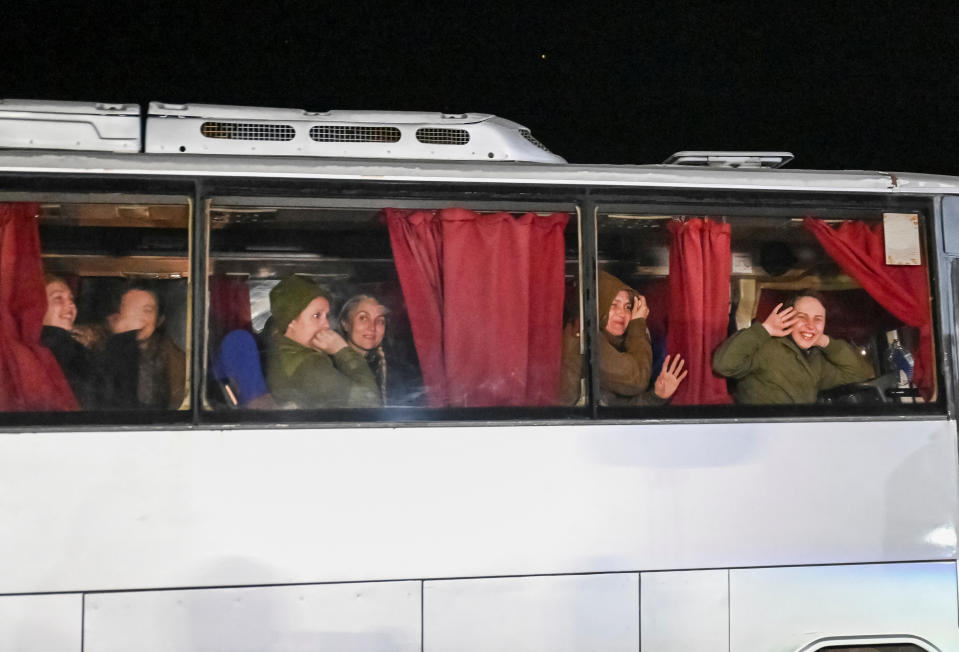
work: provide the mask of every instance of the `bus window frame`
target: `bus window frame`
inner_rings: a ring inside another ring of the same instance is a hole
[[[482,212],[532,212],[540,214],[566,212],[577,219],[580,280],[583,274],[582,243],[582,206],[567,197],[543,196],[533,193],[515,201],[509,199],[517,190],[511,187],[506,194],[490,193],[488,187],[481,193],[453,190],[450,183],[424,189],[422,198],[410,192],[409,184],[404,184],[404,197],[391,199],[380,183],[364,186],[366,192],[345,198],[326,188],[329,182],[320,182],[312,193],[304,196],[302,187],[293,191],[288,184],[259,184],[255,190],[210,184],[195,203],[214,209],[219,206],[321,209],[344,209],[377,210],[389,208],[434,210],[453,207]],[[212,409],[202,385],[198,389],[202,394],[196,418],[198,425],[206,424],[223,427],[265,424],[281,424],[285,427],[354,427],[366,425],[402,426],[486,424],[517,424],[558,423],[589,418],[589,404],[582,406],[433,408],[418,406],[365,409],[306,409],[234,410]],[[206,378],[211,356],[208,328],[208,306],[204,305],[201,360],[202,374],[196,377]],[[208,213],[201,218],[206,236],[203,245],[206,257],[205,270],[213,270],[214,256]],[[209,283],[209,271],[202,280],[202,292],[198,287],[197,296],[207,297]],[[582,291],[579,310],[583,310]],[[556,188],[547,188],[555,195]]]
[[[748,421],[860,421],[864,418],[903,420],[939,418],[950,412],[951,395],[944,380],[942,356],[937,354],[937,384],[940,400],[932,404],[885,404],[878,406],[806,406],[683,406],[681,417],[672,407],[612,408],[598,405],[594,395],[598,374],[594,333],[597,310],[595,292],[582,290],[596,285],[598,212],[641,209],[682,214],[723,214],[768,216],[778,211],[794,215],[805,210],[826,218],[841,217],[852,219],[881,212],[919,212],[923,215],[925,251],[936,251],[932,196],[888,196],[871,193],[801,193],[794,191],[759,191],[645,188],[633,189],[564,189],[580,209],[579,229],[580,299],[585,336],[582,344],[589,352],[588,401],[583,408],[553,405],[531,419],[527,408],[517,417],[511,408],[401,408],[376,410],[312,410],[218,413],[220,425],[279,422],[292,426],[323,427],[362,424],[422,425],[434,421],[442,425],[463,425],[479,423],[505,423],[515,419],[525,424],[548,423],[619,423],[623,422],[700,423]],[[346,207],[366,204],[378,198],[380,205],[412,208],[462,206],[489,210],[494,202],[501,201],[505,210],[520,204],[509,199],[518,189],[481,187],[477,194],[491,199],[456,200],[464,191],[453,184],[404,186],[403,198],[382,198],[391,190],[375,183],[348,199],[322,198]],[[938,352],[940,322],[936,265],[928,264],[934,328]],[[245,199],[253,205],[270,196],[262,187],[229,195],[220,192],[219,199]],[[301,205],[306,198],[278,192],[272,198],[287,197],[288,205]],[[213,412],[204,412],[201,418],[208,422]],[[315,202],[320,195],[310,195],[309,200]],[[544,201],[556,203],[555,196]],[[547,194],[556,190],[545,188]]]
[[[959,385],[948,344],[944,343],[941,325],[954,322],[950,293],[954,258],[937,246],[942,240],[941,195],[879,194],[871,191],[815,192],[695,188],[554,186],[529,182],[519,184],[357,181],[92,173],[10,173],[0,176],[0,198],[33,201],[74,196],[88,201],[92,195],[107,203],[132,197],[193,197],[188,247],[191,275],[189,287],[192,318],[189,333],[192,351],[189,355],[191,410],[88,412],[39,412],[5,413],[0,432],[93,430],[130,431],[264,427],[331,428],[346,427],[604,424],[857,421],[877,419],[902,421],[953,418],[956,412],[953,387]],[[332,196],[348,205],[378,199],[392,206],[477,206],[489,208],[501,201],[506,210],[529,203],[540,205],[569,204],[578,209],[581,314],[585,329],[595,330],[596,296],[588,288],[595,287],[597,215],[619,206],[703,215],[752,210],[769,215],[769,208],[788,206],[791,212],[805,208],[825,217],[825,210],[847,218],[857,211],[921,212],[923,219],[932,305],[933,336],[935,340],[939,399],[935,404],[912,406],[908,413],[902,404],[893,405],[895,412],[846,405],[840,411],[831,406],[683,406],[682,415],[670,407],[612,408],[598,406],[592,393],[596,384],[595,351],[588,335],[584,343],[590,353],[589,399],[584,407],[510,408],[385,408],[368,415],[363,411],[244,411],[233,414],[203,410],[204,383],[191,380],[204,377],[207,342],[206,294],[208,290],[209,240],[204,200],[214,197],[285,198],[295,203]]]
[[[792,218],[805,214],[827,219],[855,219],[887,212],[919,213],[930,295],[934,360],[936,364],[937,401],[926,404],[886,403],[871,406],[810,404],[806,405],[703,405],[623,407],[597,406],[597,419],[602,421],[705,422],[738,422],[803,421],[883,419],[887,420],[941,418],[954,415],[955,411],[950,373],[945,373],[944,367],[950,363],[944,354],[941,326],[943,319],[939,267],[945,258],[935,246],[941,236],[938,217],[940,212],[934,197],[919,195],[888,195],[836,193],[802,193],[770,191],[732,192],[737,202],[719,200],[726,192],[703,191],[703,203],[694,202],[692,191],[675,203],[669,196],[626,203],[622,193],[613,193],[606,202],[602,197],[595,198],[598,214],[626,213],[704,217],[708,216]],[[686,415],[680,419],[675,413],[680,410]],[[598,242],[598,220],[594,225]],[[598,249],[594,254],[598,265]]]
[[[189,268],[195,221],[193,216],[197,185],[194,178],[99,174],[82,175],[68,174],[32,174],[18,173],[0,175],[0,201],[11,202],[127,204],[137,202],[184,204],[190,207],[186,238],[186,248]],[[190,409],[178,410],[159,410],[149,409],[127,410],[1,412],[3,422],[0,426],[0,433],[41,430],[45,432],[98,430],[135,431],[186,429],[196,425],[192,403]],[[195,324],[190,321],[189,310],[196,287],[189,275],[187,279],[187,349],[185,352],[188,371],[195,340]],[[188,372],[189,389],[194,386]]]

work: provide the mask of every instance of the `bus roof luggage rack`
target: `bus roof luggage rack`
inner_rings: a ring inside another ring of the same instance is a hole
[[[310,112],[304,110],[194,104],[169,104],[150,102],[147,119],[145,152],[149,153],[343,157],[362,158],[521,161],[544,163],[566,163],[533,138],[528,129],[514,122],[488,114],[475,113],[455,114],[403,111],[342,111]]]
[[[680,151],[670,156],[664,161],[664,165],[675,165],[732,168],[779,168],[784,166],[794,159],[794,155],[789,152],[724,151]]]
[[[0,103],[0,148],[76,150],[114,152],[139,152],[141,147],[140,106],[135,104],[32,100],[2,99]]]

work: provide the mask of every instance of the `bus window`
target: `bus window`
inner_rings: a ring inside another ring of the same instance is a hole
[[[739,214],[694,214],[618,208],[598,214],[600,405],[614,407],[669,405],[784,405],[817,403],[827,405],[902,405],[935,401],[937,392],[928,273],[919,211],[907,215],[917,225],[910,264],[888,264],[883,238],[884,226],[892,223],[884,212],[798,214],[785,210],[739,210]],[[682,357],[683,368],[677,376],[676,356]]]
[[[211,273],[209,280],[208,383],[206,396],[209,409],[298,409],[459,408],[557,405],[564,311],[580,310],[573,283],[578,273],[578,226],[568,212],[505,206],[456,206],[397,208],[388,200],[349,205],[331,200],[305,204],[287,199],[222,198],[212,200],[209,208]]]
[[[58,200],[45,195],[42,201],[0,203],[4,216],[4,268],[16,270],[6,296],[19,307],[13,310],[24,340],[16,343],[4,342],[9,368],[2,389],[9,410],[58,411],[174,410],[187,408],[188,294],[188,238],[190,209],[188,199],[128,196],[119,203],[114,194],[105,202],[94,196],[68,196]],[[31,333],[40,333],[39,341],[33,341]]]

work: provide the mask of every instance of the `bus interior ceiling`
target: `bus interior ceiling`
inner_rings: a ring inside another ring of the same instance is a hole
[[[51,272],[87,276],[116,276],[154,278],[185,278],[189,274],[188,249],[189,204],[139,204],[65,203],[41,205],[38,220],[45,267]]]
[[[129,281],[146,281],[156,291],[164,307],[166,331],[181,349],[187,350],[187,289],[189,273],[189,227],[190,207],[188,203],[165,204],[153,203],[45,203],[40,205],[38,224],[45,272],[64,277],[73,289],[77,304],[77,324],[101,324],[114,309],[118,292]]]

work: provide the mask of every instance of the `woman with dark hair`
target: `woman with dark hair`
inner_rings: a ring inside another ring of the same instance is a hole
[[[186,381],[185,354],[162,329],[165,318],[163,303],[159,294],[153,286],[143,282],[134,282],[124,286],[117,298],[114,312],[107,317],[107,326],[111,334],[105,343],[102,360],[104,366],[103,407],[125,409],[138,408],[177,409],[185,398]]]
[[[736,402],[744,404],[807,404],[816,402],[818,392],[850,383],[866,381],[874,376],[872,366],[847,342],[825,335],[826,311],[822,296],[813,291],[801,290],[785,304],[777,304],[763,322],[756,322],[732,335],[718,347],[713,356],[713,370],[721,376],[737,379]]]

